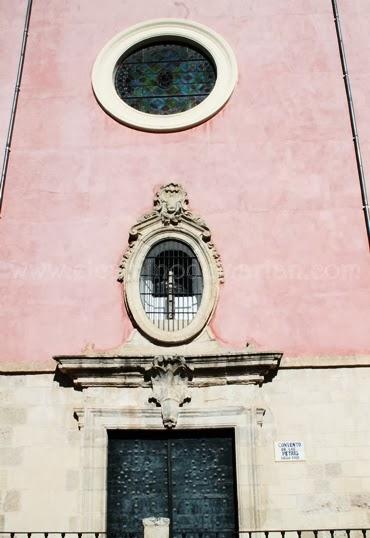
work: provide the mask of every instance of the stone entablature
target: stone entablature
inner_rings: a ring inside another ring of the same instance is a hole
[[[280,352],[257,351],[248,347],[240,350],[234,350],[220,345],[208,328],[191,344],[173,347],[157,346],[143,338],[138,331],[134,331],[130,339],[120,347],[110,350],[96,350],[92,345],[88,346],[82,355],[66,355],[54,357],[58,365],[58,370],[69,377],[76,388],[101,387],[113,386],[118,387],[149,387],[151,383],[146,373],[160,357],[169,357],[182,358],[186,364],[192,371],[192,378],[189,382],[189,386],[196,387],[235,384],[252,384],[261,385],[272,380],[276,376],[282,356]]]
[[[247,353],[229,352],[224,354],[186,357],[186,364],[193,369],[193,377],[189,385],[195,387],[238,384],[252,384],[261,385],[272,380],[277,373],[282,353],[254,352]],[[132,356],[92,357],[82,356],[58,356],[54,358],[58,363],[58,370],[70,377],[75,388],[102,387],[114,386],[119,387],[150,387],[150,382],[146,375],[147,370],[151,368],[157,357],[153,355],[137,357]]]
[[[179,410],[182,405],[191,401],[191,388],[227,385],[261,385],[272,380],[277,375],[282,353],[249,351],[248,349],[238,351],[222,348],[216,340],[211,338],[208,330],[203,337],[203,342],[197,342],[176,348],[159,348],[145,341],[141,335],[136,332],[130,342],[120,348],[107,352],[99,352],[90,347],[85,355],[75,356],[57,356],[58,370],[70,378],[75,388],[84,389],[91,387],[152,388],[151,393],[147,400],[162,408],[162,419],[164,427],[171,428],[176,427]]]

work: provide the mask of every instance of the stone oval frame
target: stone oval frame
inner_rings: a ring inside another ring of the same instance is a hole
[[[230,97],[237,81],[237,65],[234,53],[229,45],[220,35],[203,25],[182,19],[158,19],[135,25],[118,34],[109,41],[101,51],[95,61],[92,72],[92,84],[95,96],[105,111],[120,122],[137,129],[155,132],[167,132],[183,130],[193,127],[207,120],[219,111],[226,103]],[[129,106],[117,94],[114,83],[114,73],[117,63],[123,55],[139,45],[162,40],[169,38],[194,45],[204,50],[214,63],[217,75],[215,86],[209,95],[198,105],[184,112],[166,115],[159,115],[144,113]]]
[[[130,257],[127,265],[124,292],[124,297],[127,309],[139,330],[151,340],[159,344],[172,345],[185,344],[197,336],[205,327],[214,311],[217,302],[219,289],[219,276],[211,252],[198,236],[189,230],[161,229],[156,230],[142,238]],[[140,275],[143,262],[149,251],[158,242],[169,239],[181,241],[186,244],[192,249],[200,264],[203,275],[203,296],[198,312],[190,323],[182,329],[169,332],[156,327],[146,314],[140,298],[139,287]]]

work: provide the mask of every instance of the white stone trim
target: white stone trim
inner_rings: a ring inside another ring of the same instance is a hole
[[[112,116],[119,121],[134,128],[148,131],[167,132],[182,130],[192,127],[209,119],[223,107],[230,97],[237,81],[237,65],[234,53],[226,41],[218,34],[203,25],[182,19],[157,19],[144,22],[131,27],[115,36],[106,44],[97,57],[92,70],[92,84],[95,95],[102,107]],[[209,96],[198,105],[188,111],[169,115],[159,115],[149,114],[136,110],[125,103],[118,95],[115,89],[113,73],[117,63],[124,53],[140,43],[168,37],[194,43],[204,49],[214,61],[216,67],[217,77],[215,85]]]
[[[365,368],[370,368],[370,355],[340,355],[338,356],[318,355],[316,356],[303,356],[294,357],[284,356],[281,360],[279,369],[314,369]],[[4,376],[15,373],[18,375],[37,375],[50,374],[55,372],[55,364],[50,360],[50,364],[43,362],[32,362],[25,364],[14,364],[14,362],[5,362],[1,365],[0,374]],[[180,352],[184,353],[183,348]]]
[[[88,408],[75,410],[75,414],[83,420],[82,431],[83,435],[82,442],[83,481],[81,505],[81,518],[82,528],[102,532],[106,532],[107,464],[108,430],[118,429],[122,430],[139,429],[163,430],[160,410],[155,409]],[[254,409],[242,406],[207,410],[201,409],[182,409],[177,429],[235,428],[235,451],[239,528],[254,528],[259,523],[256,519],[257,493],[256,460],[255,449],[256,423]]]
[[[130,259],[127,272],[128,276],[125,282],[125,300],[128,308],[139,327],[150,338],[157,342],[167,342],[173,345],[186,342],[198,334],[205,326],[214,310],[218,296],[218,276],[209,249],[202,247],[201,243],[189,230],[161,229],[145,237]],[[145,258],[152,247],[161,240],[177,240],[186,244],[192,249],[200,264],[203,277],[203,293],[199,309],[193,320],[184,328],[174,331],[161,330],[148,318],[141,301],[139,288],[141,271]]]
[[[58,364],[58,370],[69,377],[76,388],[83,389],[91,387],[127,387],[134,388],[152,386],[148,374],[158,358],[165,359],[182,358],[192,373],[189,386],[194,387],[203,387],[229,385],[247,385],[254,384],[261,385],[272,380],[277,374],[282,354],[277,352],[250,352],[246,349],[238,351],[229,349],[220,345],[216,340],[204,339],[202,344],[196,341],[184,346],[177,346],[172,348],[146,345],[145,340],[141,336],[143,344],[141,347],[131,343],[109,351],[109,353],[73,356],[60,356],[54,357]],[[203,336],[208,332],[204,331]]]
[[[124,298],[127,309],[140,331],[153,342],[163,344],[180,345],[188,342],[200,334],[214,311],[218,297],[219,285],[223,280],[223,272],[221,260],[214,244],[211,240],[211,232],[203,220],[192,213],[188,208],[188,197],[181,185],[172,182],[161,187],[154,199],[152,212],[142,216],[130,230],[128,247],[124,253],[121,262],[118,280],[124,283]],[[191,322],[185,328],[174,331],[159,329],[148,317],[141,302],[140,291],[140,274],[144,260],[151,248],[160,241],[169,239],[177,240],[186,244],[192,249],[201,267],[203,278],[203,293],[199,310]]]

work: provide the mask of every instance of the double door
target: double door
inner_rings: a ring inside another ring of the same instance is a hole
[[[237,529],[237,516],[235,486],[234,443],[232,430],[200,430],[180,431],[174,432],[134,432],[129,434],[121,432],[110,433],[108,449],[108,465],[107,528],[109,536],[113,538],[137,538],[143,535],[142,518],[153,517],[166,517],[170,519],[170,535],[174,538],[195,538],[201,532],[217,533],[217,538],[229,538]]]

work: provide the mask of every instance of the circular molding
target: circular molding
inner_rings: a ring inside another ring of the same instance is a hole
[[[212,256],[208,248],[203,245],[201,240],[194,234],[188,230],[166,230],[160,229],[154,231],[142,239],[130,258],[126,269],[127,275],[125,281],[124,296],[126,305],[137,327],[148,337],[155,342],[168,345],[178,345],[188,342],[200,333],[207,323],[215,308],[218,296],[219,284],[219,279]],[[199,309],[192,321],[185,328],[175,331],[160,330],[148,317],[142,304],[139,291],[140,274],[143,263],[150,249],[158,242],[169,239],[174,239],[185,243],[192,249],[200,264],[203,276],[203,294]]]
[[[122,123],[141,130],[157,132],[168,132],[182,130],[198,125],[211,117],[223,107],[230,97],[237,81],[237,65],[234,53],[226,41],[218,34],[203,25],[186,20],[178,19],[157,19],[138,24],[118,34],[109,41],[101,51],[95,61],[92,72],[92,85],[96,98],[107,113]],[[144,113],[129,106],[117,94],[114,83],[114,73],[117,63],[123,55],[139,45],[169,38],[194,44],[205,50],[215,64],[217,76],[215,86],[207,98],[195,107],[184,112],[166,115],[159,115]]]

